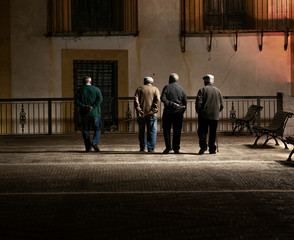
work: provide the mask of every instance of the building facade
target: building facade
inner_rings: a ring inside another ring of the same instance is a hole
[[[0,21],[1,30],[0,41],[1,54],[0,59],[0,98],[72,98],[84,75],[92,75],[106,97],[113,99],[133,96],[136,88],[143,84],[143,77],[150,76],[154,78],[155,84],[161,91],[168,82],[169,73],[176,72],[180,77],[180,83],[186,91],[188,96],[195,96],[199,88],[203,86],[202,75],[209,73],[215,75],[215,84],[222,92],[223,96],[275,96],[279,91],[284,97],[283,106],[284,110],[293,112],[294,80],[294,41],[292,37],[294,11],[291,1],[264,1],[256,0],[246,1],[212,0],[208,1],[192,0],[103,0],[82,1],[76,0],[4,0],[1,8]],[[290,119],[286,133],[294,134],[294,124]]]

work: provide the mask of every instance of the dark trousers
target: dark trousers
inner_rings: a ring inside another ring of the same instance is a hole
[[[102,128],[101,127],[101,121],[100,117],[95,117],[91,116],[89,117],[83,116],[82,119],[82,134],[84,141],[85,147],[87,152],[90,152],[92,145],[91,147],[90,130],[92,127],[94,134],[92,141],[93,144],[99,144],[100,137]]]
[[[216,144],[215,146],[217,128],[218,124],[218,120],[212,120],[199,117],[198,120],[198,131],[199,141],[199,145],[201,149],[207,149],[207,145],[208,147],[209,145],[209,152],[212,153],[216,151]],[[207,144],[207,139],[208,129],[209,131],[209,138],[208,145]]]
[[[180,149],[181,131],[182,129],[183,113],[168,113],[164,112],[163,115],[162,122],[163,120],[163,131],[166,149],[174,149],[172,150],[177,151]],[[173,133],[172,146],[171,143],[171,129],[173,126]]]

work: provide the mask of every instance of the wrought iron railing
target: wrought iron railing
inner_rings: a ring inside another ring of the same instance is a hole
[[[232,118],[237,118],[245,116],[246,112],[251,104],[263,106],[263,109],[258,116],[257,123],[259,125],[265,126],[274,115],[274,114],[278,109],[279,96],[224,96],[224,108],[220,115],[219,127],[219,131],[224,132],[228,132],[232,131]],[[121,122],[119,126],[123,131],[132,132],[138,132],[138,125],[136,121],[136,113],[134,107],[133,98],[121,98],[119,102],[119,107],[120,111],[119,116],[124,116],[124,118],[121,118]],[[191,133],[197,131],[197,114],[195,110],[195,97],[188,97],[187,105],[186,110],[184,115],[183,128],[183,133]],[[163,112],[164,107],[162,103],[160,104],[158,115],[158,131],[162,132],[161,116]]]
[[[262,51],[263,45],[263,39],[264,33],[279,32],[284,34],[284,49],[287,50],[289,41],[289,32],[294,32],[294,1],[290,0],[181,0],[181,48],[184,53],[186,49],[186,37],[199,36],[209,36],[209,40],[208,51],[211,51],[212,41],[212,37],[216,34],[234,34],[235,36],[234,50],[237,51],[238,47],[238,39],[239,33],[259,33],[258,45],[260,51]]]
[[[75,107],[74,102],[72,98],[33,98],[29,99],[0,99],[0,135],[17,134],[64,134],[77,132],[75,125],[74,113]],[[219,131],[224,132],[228,132],[232,131],[232,124],[231,119],[235,117],[243,117],[251,104],[260,105],[263,109],[258,116],[257,124],[266,125],[278,109],[279,98],[276,96],[228,96],[224,98],[224,108],[220,115],[219,127]],[[136,119],[136,113],[134,107],[133,97],[117,98],[118,104],[118,122],[109,128],[104,130],[105,133],[109,132],[132,133],[138,132],[138,125]],[[192,133],[197,131],[197,114],[195,111],[195,97],[188,97],[188,101],[186,111],[184,115],[183,133]],[[162,132],[161,118],[164,107],[161,102],[159,109],[158,116],[158,131]]]
[[[41,134],[64,133],[69,133],[73,131],[74,121],[73,117],[74,109],[73,98],[31,98],[29,99],[0,99],[0,134]]]
[[[77,0],[47,0],[47,8],[48,13],[47,18],[47,37],[67,37],[71,36],[75,37],[86,36],[125,36],[129,35],[138,36],[138,1],[136,0],[89,0],[85,1]]]
[[[182,33],[191,34],[198,34],[212,31],[215,33],[222,33],[229,32],[234,33],[235,31],[242,32],[275,32],[294,31],[294,2],[291,0],[181,0],[181,9],[182,13],[181,18],[181,25]]]

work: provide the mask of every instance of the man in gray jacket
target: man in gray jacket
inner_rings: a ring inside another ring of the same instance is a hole
[[[216,147],[215,143],[216,139],[216,134],[218,123],[219,118],[219,114],[223,108],[223,98],[221,93],[219,89],[214,86],[214,76],[210,74],[206,74],[203,78],[205,86],[199,90],[196,99],[196,111],[198,114],[198,131],[200,150],[198,154],[201,155],[207,150],[207,140],[208,128],[209,130],[209,140],[208,145],[210,154],[216,154]]]
[[[181,133],[182,127],[183,115],[185,111],[187,100],[186,92],[178,83],[179,77],[176,73],[172,73],[169,77],[169,84],[165,86],[162,92],[161,100],[164,104],[164,108],[162,120],[163,122],[163,131],[166,149],[163,152],[163,154],[168,154],[172,150],[177,154],[179,153],[180,145]],[[171,128],[173,125],[173,135],[172,146],[171,143]]]

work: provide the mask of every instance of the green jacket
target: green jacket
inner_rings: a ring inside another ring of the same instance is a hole
[[[75,102],[80,108],[80,112],[81,116],[86,116],[101,117],[101,111],[100,104],[102,103],[103,99],[101,92],[97,87],[90,85],[85,85],[79,89],[76,94],[75,98]],[[87,106],[91,106],[92,107],[92,111],[87,111]]]

